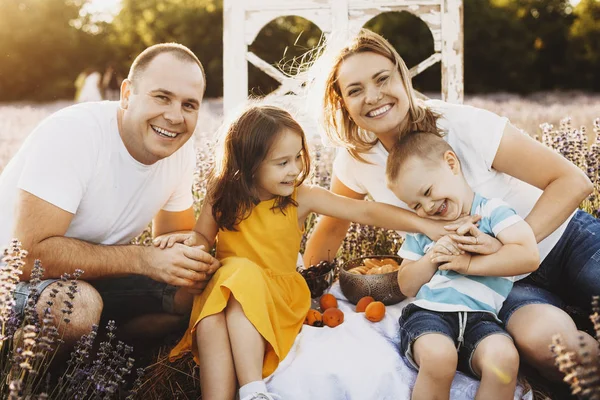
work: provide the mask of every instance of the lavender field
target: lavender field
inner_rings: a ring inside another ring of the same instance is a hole
[[[477,96],[467,96],[464,103],[486,109],[507,117],[518,127],[532,135],[541,135],[540,124],[549,123],[557,127],[561,119],[570,117],[574,128],[585,126],[589,135],[592,131],[594,119],[600,117],[600,94],[574,93],[541,93],[526,97],[510,94],[497,94]],[[33,128],[44,118],[59,109],[72,104],[66,100],[52,103],[40,104],[24,103],[0,104],[0,172],[4,167]],[[204,137],[212,137],[222,122],[222,104],[220,99],[208,99],[203,102],[197,135]]]

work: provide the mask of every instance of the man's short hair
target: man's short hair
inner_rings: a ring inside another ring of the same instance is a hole
[[[453,151],[452,147],[437,133],[425,132],[406,133],[395,145],[388,156],[386,168],[386,174],[388,182],[392,182],[396,180],[403,165],[410,159],[414,157],[436,163],[441,162],[446,151]]]
[[[153,45],[147,48],[138,55],[133,62],[130,68],[129,73],[127,78],[133,83],[135,82],[148,66],[154,58],[156,58],[159,54],[168,53],[172,54],[178,60],[196,63],[200,68],[204,82],[204,92],[206,89],[206,75],[202,64],[196,55],[186,46],[176,43],[163,43]]]

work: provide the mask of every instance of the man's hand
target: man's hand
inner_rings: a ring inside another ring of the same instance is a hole
[[[197,247],[191,247],[180,243],[176,243],[170,247],[163,249],[155,247],[150,247],[144,248],[143,256],[140,261],[139,272],[157,281],[164,282],[176,286],[189,288],[192,290],[200,290],[204,288],[214,272],[220,267],[220,262],[204,250],[203,246]]]
[[[440,255],[431,260],[433,263],[441,263],[437,270],[449,270],[454,271],[461,274],[468,275],[468,270],[470,265],[472,254],[466,253],[457,256],[453,255]]]

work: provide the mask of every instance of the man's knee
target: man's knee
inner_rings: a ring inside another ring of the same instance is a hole
[[[59,320],[67,321],[68,329],[65,329],[65,333],[71,336],[81,335],[90,331],[92,325],[99,324],[103,306],[103,302],[100,295],[93,286],[84,281],[77,281],[75,288],[63,282],[55,282],[48,286],[41,294],[38,303],[38,313],[43,314],[48,307],[58,323]]]

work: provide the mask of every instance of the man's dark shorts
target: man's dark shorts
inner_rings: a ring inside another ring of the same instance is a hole
[[[111,318],[127,318],[145,314],[160,313],[167,313],[174,314],[174,297],[178,287],[155,281],[145,276],[134,275],[126,277],[85,281],[90,284],[100,293],[104,304],[103,313]],[[31,287],[28,282],[20,282],[15,291],[16,311],[20,316],[24,311]],[[37,287],[39,294],[50,285],[61,279],[48,279],[40,282]]]

